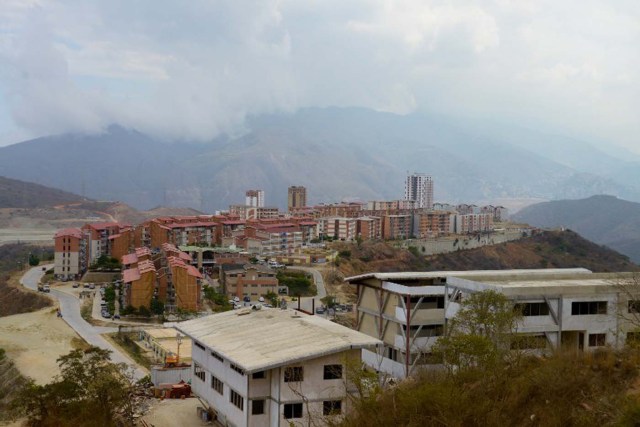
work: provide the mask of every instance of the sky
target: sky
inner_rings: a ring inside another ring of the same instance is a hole
[[[355,106],[401,114],[424,113],[519,124],[640,152],[640,1],[550,0],[438,1],[422,0],[108,0],[0,0],[0,146],[39,136],[67,132],[100,132],[114,122],[163,139],[206,142],[222,133],[242,132],[246,116],[267,113],[292,112],[304,107]]]

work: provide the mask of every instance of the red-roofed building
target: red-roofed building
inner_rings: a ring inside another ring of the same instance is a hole
[[[111,247],[112,240],[110,240],[110,236],[121,234],[120,233],[121,228],[127,227],[114,222],[87,223],[82,227],[83,233],[88,236],[88,260],[89,264],[94,263],[101,255],[112,256]]]
[[[123,275],[125,302],[126,306],[131,306],[137,309],[143,306],[149,308],[156,288],[156,269],[152,261],[148,260],[143,260],[138,262],[137,266],[130,269],[124,270]]]
[[[88,261],[87,254],[87,240],[81,229],[75,228],[66,228],[58,231],[54,237],[54,273],[57,278],[64,280],[78,279],[80,275],[86,271]]]

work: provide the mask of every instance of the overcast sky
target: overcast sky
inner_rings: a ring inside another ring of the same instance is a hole
[[[618,145],[640,152],[640,1],[549,0],[441,1],[415,0],[173,0],[0,0],[0,146],[37,136],[68,131],[97,132],[114,122],[160,137],[203,141],[241,128],[246,115],[294,110],[310,106],[357,106],[398,113],[421,112],[507,121]]]

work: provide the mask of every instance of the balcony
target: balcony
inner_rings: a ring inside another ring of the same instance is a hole
[[[431,308],[427,309],[423,308],[417,309],[412,304],[411,311],[412,320],[411,323],[414,324],[440,323],[444,322],[445,314],[445,309]],[[395,315],[399,322],[406,323],[407,315],[405,309],[401,306],[396,306]]]

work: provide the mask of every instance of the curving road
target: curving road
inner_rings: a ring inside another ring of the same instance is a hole
[[[132,369],[134,379],[137,380],[145,376],[149,373],[139,366],[126,355],[99,334],[112,331],[118,331],[114,328],[102,328],[95,327],[84,320],[80,313],[80,303],[78,298],[73,295],[52,288],[51,295],[58,299],[63,317],[67,324],[71,327],[89,344],[111,351],[111,360],[116,363],[124,363]],[[37,292],[37,285],[44,273],[41,266],[30,269],[24,274],[20,281],[22,285]],[[48,269],[53,268],[53,264],[45,266]]]
[[[286,268],[292,270],[298,270],[306,272],[312,274],[314,279],[314,283],[317,289],[317,293],[315,297],[311,298],[303,297],[300,303],[300,309],[311,312],[312,308],[312,304],[311,300],[314,300],[313,305],[316,309],[322,305],[321,299],[327,296],[326,289],[323,277],[320,271],[314,268],[310,267],[297,266],[292,266]],[[290,308],[297,308],[297,303],[293,302]]]

